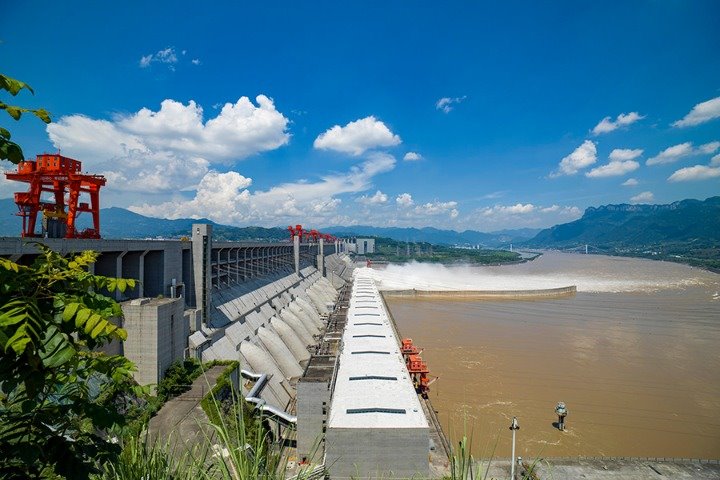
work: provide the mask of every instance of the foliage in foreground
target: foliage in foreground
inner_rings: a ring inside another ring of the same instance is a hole
[[[126,438],[123,442],[123,450],[117,462],[105,464],[103,474],[97,478],[104,480],[149,480],[174,478],[179,479],[192,478],[210,480],[283,480],[287,458],[284,446],[274,444],[260,413],[251,409],[232,388],[228,402],[210,401],[207,407],[215,411],[209,416],[218,422],[203,426],[205,435],[195,447],[183,448],[181,438],[172,438],[152,443],[145,435]],[[307,476],[307,468],[297,476],[301,479]]]
[[[31,266],[20,265],[7,259],[0,259],[0,472],[4,478],[22,478],[53,475],[84,479],[103,462],[115,458],[120,449],[102,433],[125,425],[123,398],[145,393],[134,384],[132,376],[133,364],[122,356],[109,356],[95,349],[111,341],[125,340],[127,334],[112,321],[122,318],[122,310],[113,299],[99,292],[134,288],[134,280],[115,279],[92,274],[87,271],[89,265],[95,262],[97,254],[88,251],[68,259],[38,243],[40,254]],[[112,387],[114,395],[105,394]]]
[[[22,161],[24,157],[21,147],[16,143],[11,140],[11,133],[0,125],[0,160],[7,160],[16,164]],[[0,110],[5,110],[15,121],[20,120],[23,113],[29,113],[37,117],[46,124],[51,122],[50,116],[46,110],[42,109],[31,109],[14,105],[9,105],[0,99]],[[33,90],[30,86],[23,82],[4,75],[0,73],[0,91],[5,91],[14,97],[24,89],[34,94]]]

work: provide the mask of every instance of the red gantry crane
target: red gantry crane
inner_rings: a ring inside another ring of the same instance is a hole
[[[321,239],[332,244],[337,238],[329,234],[322,233],[315,229],[307,230],[303,229],[302,225],[296,225],[294,226],[288,226],[287,229],[290,234],[290,241],[292,242],[295,236],[299,237],[301,242],[310,242],[317,243]]]
[[[428,367],[419,354],[423,352],[414,345],[412,339],[406,338],[401,341],[401,351],[406,360],[406,366],[415,386],[417,392],[427,399],[430,385],[436,381],[438,376],[431,380],[428,376],[429,372]]]
[[[99,196],[100,188],[106,184],[106,178],[100,175],[81,174],[81,162],[58,154],[41,154],[34,160],[20,162],[17,167],[17,171],[5,173],[7,179],[29,184],[29,191],[15,193],[15,202],[19,208],[18,216],[23,217],[22,237],[31,237],[46,236],[52,238],[85,238],[100,239]],[[93,227],[80,232],[76,230],[75,223],[78,215],[84,212],[92,213]],[[42,213],[42,235],[35,234],[38,213]],[[52,201],[42,200],[43,193],[52,193]],[[89,194],[89,203],[80,201],[81,194]]]

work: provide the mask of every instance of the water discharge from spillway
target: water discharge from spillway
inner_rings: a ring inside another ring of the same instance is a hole
[[[476,455],[510,456],[510,419],[517,415],[521,428],[518,433],[518,454],[527,458],[582,455],[720,458],[720,294],[720,275],[671,263],[609,257],[549,254],[529,264],[486,268],[452,268],[417,265],[375,271],[385,289],[393,282],[403,282],[399,289],[463,285],[480,290],[547,288],[576,284],[580,292],[573,297],[529,300],[490,300],[388,297],[388,304],[401,333],[425,349],[422,356],[439,380],[432,385],[431,399],[447,431],[456,439],[466,430],[473,430]],[[565,401],[569,410],[566,433],[560,432],[551,425],[558,420],[553,411],[558,401]]]
[[[470,265],[446,266],[435,264],[412,263],[400,265],[389,265],[385,268],[371,269],[380,290],[416,289],[421,290],[521,290],[554,288],[576,285],[579,292],[650,292],[659,290],[679,288],[706,283],[708,274],[702,270],[692,269],[679,264],[607,256],[564,254],[549,252],[536,260],[516,265],[483,267]]]

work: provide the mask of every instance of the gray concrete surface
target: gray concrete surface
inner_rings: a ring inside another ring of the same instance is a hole
[[[193,383],[190,390],[166,402],[157,414],[150,420],[148,429],[151,440],[158,439],[162,442],[168,441],[175,447],[175,451],[179,452],[185,449],[190,449],[200,441],[212,436],[212,429],[209,424],[209,420],[199,403],[216,383],[217,379],[227,367],[223,366],[215,366],[196,379]]]
[[[590,459],[576,458],[574,459],[549,459],[536,462],[535,469],[536,478],[541,480],[651,480],[674,479],[713,480],[720,479],[720,463],[716,460],[707,461],[674,459],[626,459],[618,458]],[[487,479],[510,479],[510,462],[506,460],[502,461],[495,460],[490,463],[480,461],[482,474],[487,470]],[[517,472],[521,473],[525,470],[520,468]]]

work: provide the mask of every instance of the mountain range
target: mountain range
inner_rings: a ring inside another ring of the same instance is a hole
[[[588,208],[580,219],[543,230],[523,244],[532,247],[568,247],[583,244],[612,248],[640,247],[665,244],[689,243],[698,246],[720,246],[720,195],[703,201],[690,199],[663,205],[636,205],[622,204]]]
[[[448,245],[480,245],[488,247],[507,247],[510,243],[535,248],[562,248],[588,244],[609,249],[638,248],[659,244],[689,245],[693,248],[710,248],[717,250],[720,245],[720,195],[703,201],[690,199],[663,205],[639,205],[621,204],[587,208],[581,219],[542,230],[530,229],[505,230],[487,233],[471,230],[460,232],[429,227],[423,228],[376,227],[368,226],[341,226],[329,227],[321,230],[343,237],[356,236],[386,237],[402,242],[423,242]],[[204,219],[180,219],[170,220],[147,217],[122,208],[112,207],[101,210],[101,228],[104,238],[178,238],[189,234],[193,223],[205,222],[213,224],[215,238],[229,241],[246,240],[273,241],[285,239],[288,235],[286,228],[240,227],[224,225]],[[0,236],[18,236],[21,228],[20,218],[14,215],[17,209],[12,199],[0,199]],[[79,216],[78,228],[89,227],[89,214]]]
[[[117,207],[101,209],[101,231],[104,238],[178,238],[190,234],[192,223],[209,223],[213,225],[213,235],[215,239],[231,241],[250,240],[275,241],[289,238],[286,227],[265,228],[261,227],[239,227],[224,225],[205,219],[178,219],[172,220],[148,217]],[[534,229],[505,230],[500,232],[486,233],[469,230],[461,232],[431,228],[385,228],[366,226],[340,227],[324,227],[321,231],[343,237],[354,236],[376,236],[390,238],[398,241],[423,242],[451,245],[461,244],[480,245],[494,247],[531,238],[540,230]],[[12,199],[0,199],[0,236],[18,236],[21,229],[21,219],[15,215],[17,208]],[[77,229],[83,229],[90,226],[90,216],[85,214],[78,217]]]

